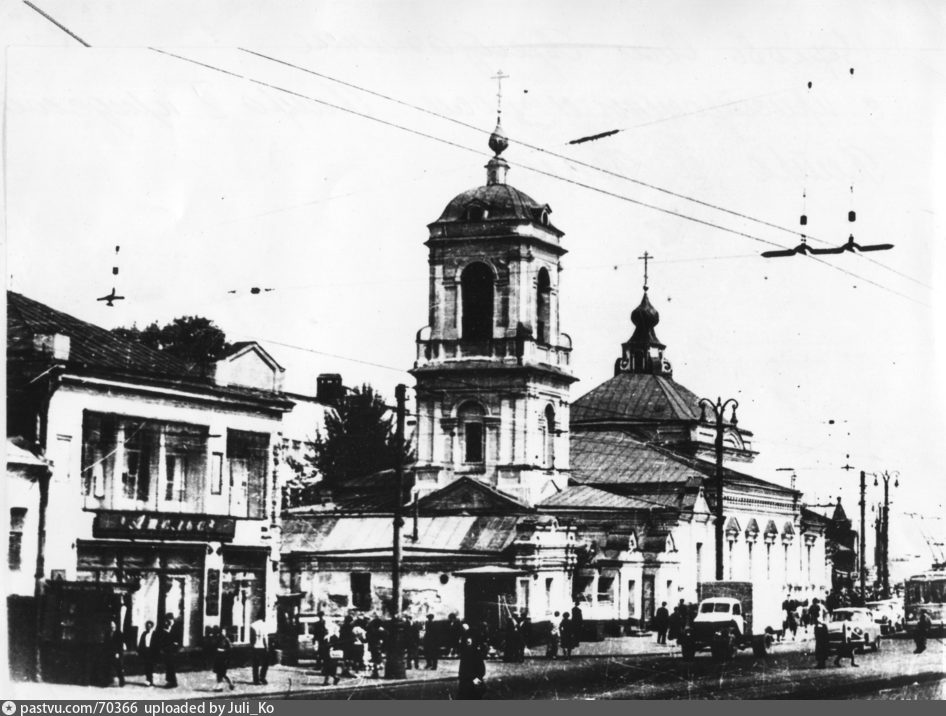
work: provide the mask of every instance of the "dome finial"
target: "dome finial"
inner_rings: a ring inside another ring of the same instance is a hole
[[[644,261],[644,281],[643,288],[644,292],[648,292],[648,262],[655,258],[645,250],[644,254],[637,258]]]
[[[508,146],[508,140],[501,126],[502,104],[502,80],[510,77],[500,70],[491,79],[497,80],[497,124],[489,139],[489,146],[497,158]]]

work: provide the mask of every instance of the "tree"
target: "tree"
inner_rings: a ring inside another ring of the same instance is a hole
[[[153,349],[163,351],[191,364],[207,363],[216,359],[229,348],[225,333],[209,319],[197,316],[182,316],[163,326],[154,322],[143,329],[121,327],[113,329],[113,332],[125,339],[137,341]]]
[[[398,449],[394,427],[394,411],[389,409],[382,396],[366,383],[346,394],[334,412],[326,416],[324,433],[320,430],[316,437],[313,462],[327,486],[341,486],[348,480],[395,467],[398,456]],[[413,456],[405,440],[401,455],[404,464],[412,462]]]

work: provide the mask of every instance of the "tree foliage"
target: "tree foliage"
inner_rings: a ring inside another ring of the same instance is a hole
[[[389,409],[383,397],[369,385],[365,384],[347,393],[333,413],[326,416],[325,429],[317,434],[312,461],[328,486],[343,486],[347,480],[394,468],[398,457],[398,449],[394,426],[395,422],[394,410]],[[412,454],[406,440],[400,455],[405,465],[412,461]]]
[[[161,327],[155,321],[141,330],[137,326],[114,328],[113,332],[126,339],[137,341],[151,348],[163,351],[189,363],[198,364],[213,361],[229,348],[225,333],[209,319],[197,316],[182,316]]]

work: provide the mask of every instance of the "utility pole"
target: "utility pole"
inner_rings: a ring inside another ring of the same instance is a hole
[[[894,488],[899,486],[898,474],[895,470],[893,475],[888,471],[884,471],[880,476],[884,485],[884,501],[881,516],[880,552],[881,562],[879,568],[882,593],[885,599],[890,598],[889,571],[889,483],[892,476],[894,480]],[[878,480],[875,474],[874,486],[878,486]]]
[[[710,399],[702,398],[699,402],[701,409],[701,423],[707,423],[707,406],[711,409],[715,417],[715,427],[716,431],[715,448],[716,467],[715,471],[716,491],[715,538],[715,580],[722,580],[724,576],[723,549],[724,536],[723,487],[723,443],[724,427],[723,412],[732,403],[732,414],[731,425],[735,428],[738,424],[736,413],[738,402],[731,398],[724,402],[718,397],[715,405]]]
[[[389,679],[403,679],[406,675],[406,671],[403,651],[401,647],[402,625],[400,614],[402,600],[400,583],[402,555],[401,532],[404,522],[403,516],[404,486],[404,467],[403,463],[406,402],[406,385],[398,384],[395,389],[396,405],[396,430],[395,437],[396,455],[395,462],[396,496],[393,513],[392,585],[391,627],[388,642],[385,677]]]
[[[864,470],[860,470],[860,475],[860,546],[859,550],[860,554],[859,566],[860,572],[860,594],[862,604],[866,599],[866,589],[865,585],[866,577],[866,563],[865,559],[866,545],[865,520],[865,513],[866,501],[865,497],[866,489],[866,475]]]

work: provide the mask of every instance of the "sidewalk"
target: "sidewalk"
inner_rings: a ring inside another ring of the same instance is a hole
[[[119,699],[174,700],[217,698],[277,699],[302,692],[324,693],[349,692],[353,689],[369,689],[392,684],[457,679],[458,661],[454,659],[441,659],[436,670],[407,670],[405,679],[394,680],[369,678],[363,674],[341,679],[338,685],[323,686],[324,678],[313,665],[304,663],[298,666],[270,666],[266,685],[253,685],[250,666],[231,669],[229,673],[236,689],[215,692],[215,678],[210,670],[178,673],[178,688],[148,687],[142,675],[129,676],[124,687],[113,686],[108,688],[47,683],[13,682],[0,698],[27,700],[102,700]],[[573,659],[631,656],[678,656],[680,652],[675,644],[658,645],[654,635],[607,638],[600,642],[583,642],[573,654]],[[546,662],[543,646],[527,653],[526,663],[505,663],[501,659],[487,661],[488,672],[497,675],[517,673]],[[801,645],[806,639],[799,630],[798,640],[773,645],[775,650],[782,650],[794,644]],[[156,684],[163,684],[163,674],[156,673]]]

